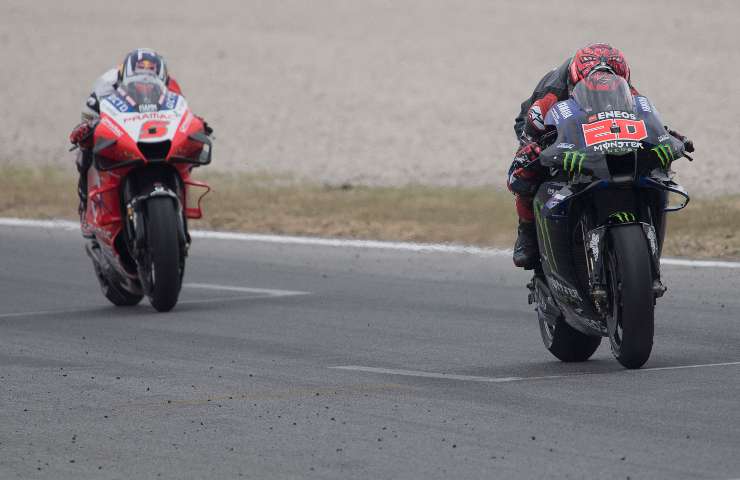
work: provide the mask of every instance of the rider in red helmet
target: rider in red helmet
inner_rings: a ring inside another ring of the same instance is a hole
[[[94,130],[100,115],[100,100],[105,97],[114,93],[119,86],[128,78],[137,75],[150,75],[155,76],[165,84],[168,90],[178,94],[182,94],[180,86],[168,72],[164,58],[155,51],[147,48],[139,48],[127,54],[122,64],[105,72],[94,84],[93,91],[86,100],[81,113],[82,121],[74,128],[69,137],[70,142],[80,147],[77,162],[77,166],[80,176],[78,184],[78,193],[80,201],[79,212],[82,217],[86,208],[87,192],[87,173],[92,163],[92,146]],[[212,129],[206,124],[206,133],[210,135]]]
[[[630,68],[621,51],[605,43],[595,43],[580,49],[560,66],[549,72],[540,80],[531,96],[521,104],[520,114],[516,117],[514,129],[520,145],[509,171],[508,180],[508,187],[516,196],[516,208],[519,219],[518,234],[514,248],[513,259],[515,265],[527,269],[535,268],[539,260],[539,252],[534,221],[533,198],[537,190],[547,173],[537,162],[542,146],[538,143],[551,127],[546,127],[544,121],[548,112],[556,103],[567,99],[576,84],[586,78],[595,69],[608,70],[625,79],[630,86],[633,96],[638,94],[630,80]],[[685,142],[687,152],[693,151],[693,143],[675,131],[667,129],[668,133]]]

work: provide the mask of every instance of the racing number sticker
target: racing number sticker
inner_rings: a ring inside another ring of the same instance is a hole
[[[168,121],[151,120],[146,122],[142,125],[139,138],[142,139],[150,139],[162,137],[167,134]]]
[[[647,131],[643,120],[637,120],[618,118],[616,119],[606,119],[583,125],[582,126],[586,146],[590,146],[604,142],[618,140],[638,141],[647,137]]]

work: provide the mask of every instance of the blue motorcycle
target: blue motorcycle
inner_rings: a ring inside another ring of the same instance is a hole
[[[684,208],[690,199],[685,189],[673,181],[672,162],[686,155],[684,143],[669,134],[653,104],[645,96],[633,96],[626,80],[609,72],[598,71],[576,85],[570,98],[555,105],[547,114],[545,123],[554,128],[540,157],[540,165],[550,171],[549,179],[540,186],[535,196],[534,205],[540,253],[540,263],[530,284],[530,304],[535,303],[544,344],[555,357],[566,362],[586,361],[596,351],[603,337],[608,337],[614,357],[626,368],[640,368],[649,358],[653,346],[655,302],[667,291],[661,279],[660,260],[665,231],[665,213]]]

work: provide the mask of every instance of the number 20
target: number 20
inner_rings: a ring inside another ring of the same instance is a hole
[[[589,146],[607,141],[620,140],[638,141],[647,137],[647,133],[644,121],[640,120],[639,121],[627,119],[616,119],[614,120],[606,119],[582,126],[586,146]],[[618,127],[618,132],[612,132],[612,125],[614,122]]]

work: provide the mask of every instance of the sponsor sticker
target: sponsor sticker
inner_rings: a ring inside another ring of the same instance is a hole
[[[655,153],[663,168],[666,170],[675,159],[675,155],[672,148],[670,144],[661,144],[651,149]]]
[[[109,117],[105,116],[101,119],[101,124],[108,128],[115,136],[120,138],[123,134],[123,133],[118,127]]]
[[[548,280],[549,280],[550,285],[554,291],[558,293],[562,297],[564,297],[571,301],[578,302],[582,302],[582,299],[580,295],[577,290],[566,285],[562,282],[558,280],[551,276]]]
[[[170,109],[174,109],[176,105],[178,96],[173,92],[168,92],[165,99],[165,108]]]
[[[150,113],[141,113],[129,116],[123,119],[123,123],[136,122],[147,120],[170,120],[176,117],[173,113],[161,112],[152,112]]]
[[[117,95],[112,95],[106,98],[118,111],[122,112],[126,112],[130,109],[127,103]]]
[[[644,148],[642,142],[636,141],[609,141],[594,146],[593,149],[600,152],[609,152],[631,150],[640,149]]]
[[[573,115],[572,111],[570,107],[567,103],[563,102],[559,103],[557,108],[560,112],[564,119],[566,119],[572,116]]]
[[[621,111],[608,111],[604,112],[600,112],[596,115],[596,119],[600,120],[609,119],[619,119],[617,118],[636,120],[636,115],[633,113]]]
[[[592,232],[589,241],[589,246],[591,254],[595,262],[599,261],[600,247],[600,236],[597,232]]]
[[[638,104],[643,112],[652,112],[652,109],[650,103],[647,98],[643,97],[637,97]]]

